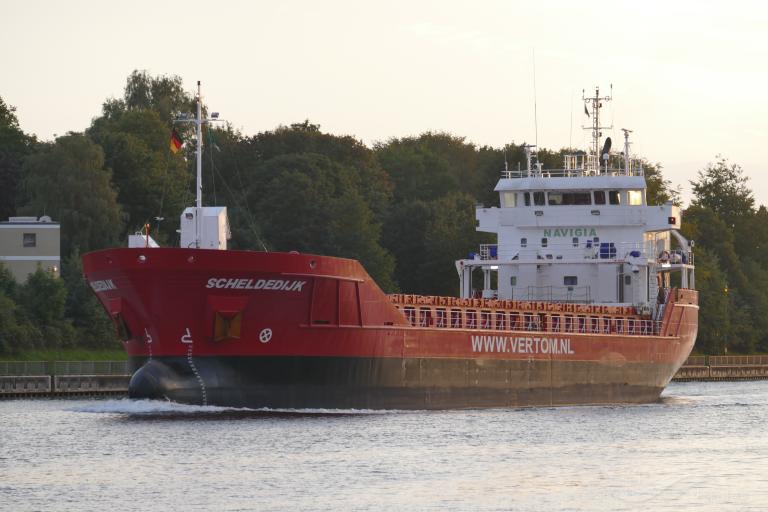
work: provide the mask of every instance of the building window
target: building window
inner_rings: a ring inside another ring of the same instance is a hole
[[[36,233],[23,233],[23,247],[36,247]]]
[[[547,247],[548,245],[548,239],[546,238],[542,238],[541,241],[541,247]]]
[[[545,196],[544,192],[535,192],[533,193],[534,199],[534,205],[538,206],[542,206],[545,205]]]
[[[628,201],[629,205],[642,205],[642,190],[628,190]]]
[[[619,191],[613,190],[614,191],[609,191],[609,204],[614,205],[618,205],[620,204],[620,200]]]
[[[526,248],[527,246],[527,238],[521,238],[520,244],[522,248]]]
[[[577,286],[578,279],[577,276],[564,276],[564,285],[567,286]]]
[[[606,202],[605,191],[595,191],[594,194],[594,200],[596,205],[604,205]]]

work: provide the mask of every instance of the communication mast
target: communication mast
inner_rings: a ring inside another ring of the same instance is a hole
[[[197,107],[196,118],[190,118],[188,113],[179,114],[173,123],[194,123],[196,128],[196,195],[195,218],[195,248],[200,248],[202,237],[202,150],[203,143],[202,138],[202,125],[223,120],[219,118],[219,112],[212,112],[210,118],[202,118],[202,105],[201,82],[197,80],[197,95],[196,99]]]
[[[582,126],[583,129],[592,130],[592,143],[591,148],[592,154],[599,160],[600,156],[600,142],[602,135],[602,129],[611,130],[614,126],[600,126],[600,111],[603,101],[612,101],[612,93],[608,96],[600,97],[599,87],[596,87],[594,97],[586,97],[584,91],[582,98],[585,104],[585,112],[591,117],[591,126]],[[591,116],[589,113],[591,110]],[[611,89],[612,92],[612,84]]]

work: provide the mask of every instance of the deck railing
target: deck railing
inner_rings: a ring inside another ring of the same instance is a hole
[[[521,311],[508,311],[419,306],[395,306],[403,312],[410,326],[427,328],[541,332],[554,333],[581,333],[635,336],[648,336],[657,335],[661,332],[662,322],[643,318],[549,313],[540,313]]]

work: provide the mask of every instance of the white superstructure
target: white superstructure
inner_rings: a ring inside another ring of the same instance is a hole
[[[495,188],[500,198],[500,207],[477,207],[477,230],[497,234],[497,244],[482,245],[479,252],[456,262],[460,278],[461,297],[477,295],[487,298],[542,301],[634,305],[647,312],[656,304],[660,289],[670,288],[670,271],[679,270],[681,288],[694,288],[694,273],[692,245],[680,235],[680,208],[670,203],[654,206],[646,204],[646,185],[642,165],[629,156],[629,130],[624,130],[625,139],[624,150],[619,156],[610,153],[611,140],[607,138],[599,154],[601,131],[599,109],[610,97],[601,98],[597,89],[594,97],[585,98],[587,105],[591,104],[593,145],[589,152],[565,156],[562,170],[544,170],[540,164],[532,164],[532,146],[526,146],[528,169],[513,171],[505,170]],[[483,286],[473,288],[473,270],[482,270]]]

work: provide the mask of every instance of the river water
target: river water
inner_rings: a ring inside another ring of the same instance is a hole
[[[659,402],[651,405],[422,412],[249,411],[132,400],[21,400],[0,402],[0,509],[6,511],[136,510],[585,510],[768,510],[768,381],[731,383],[672,383]]]

